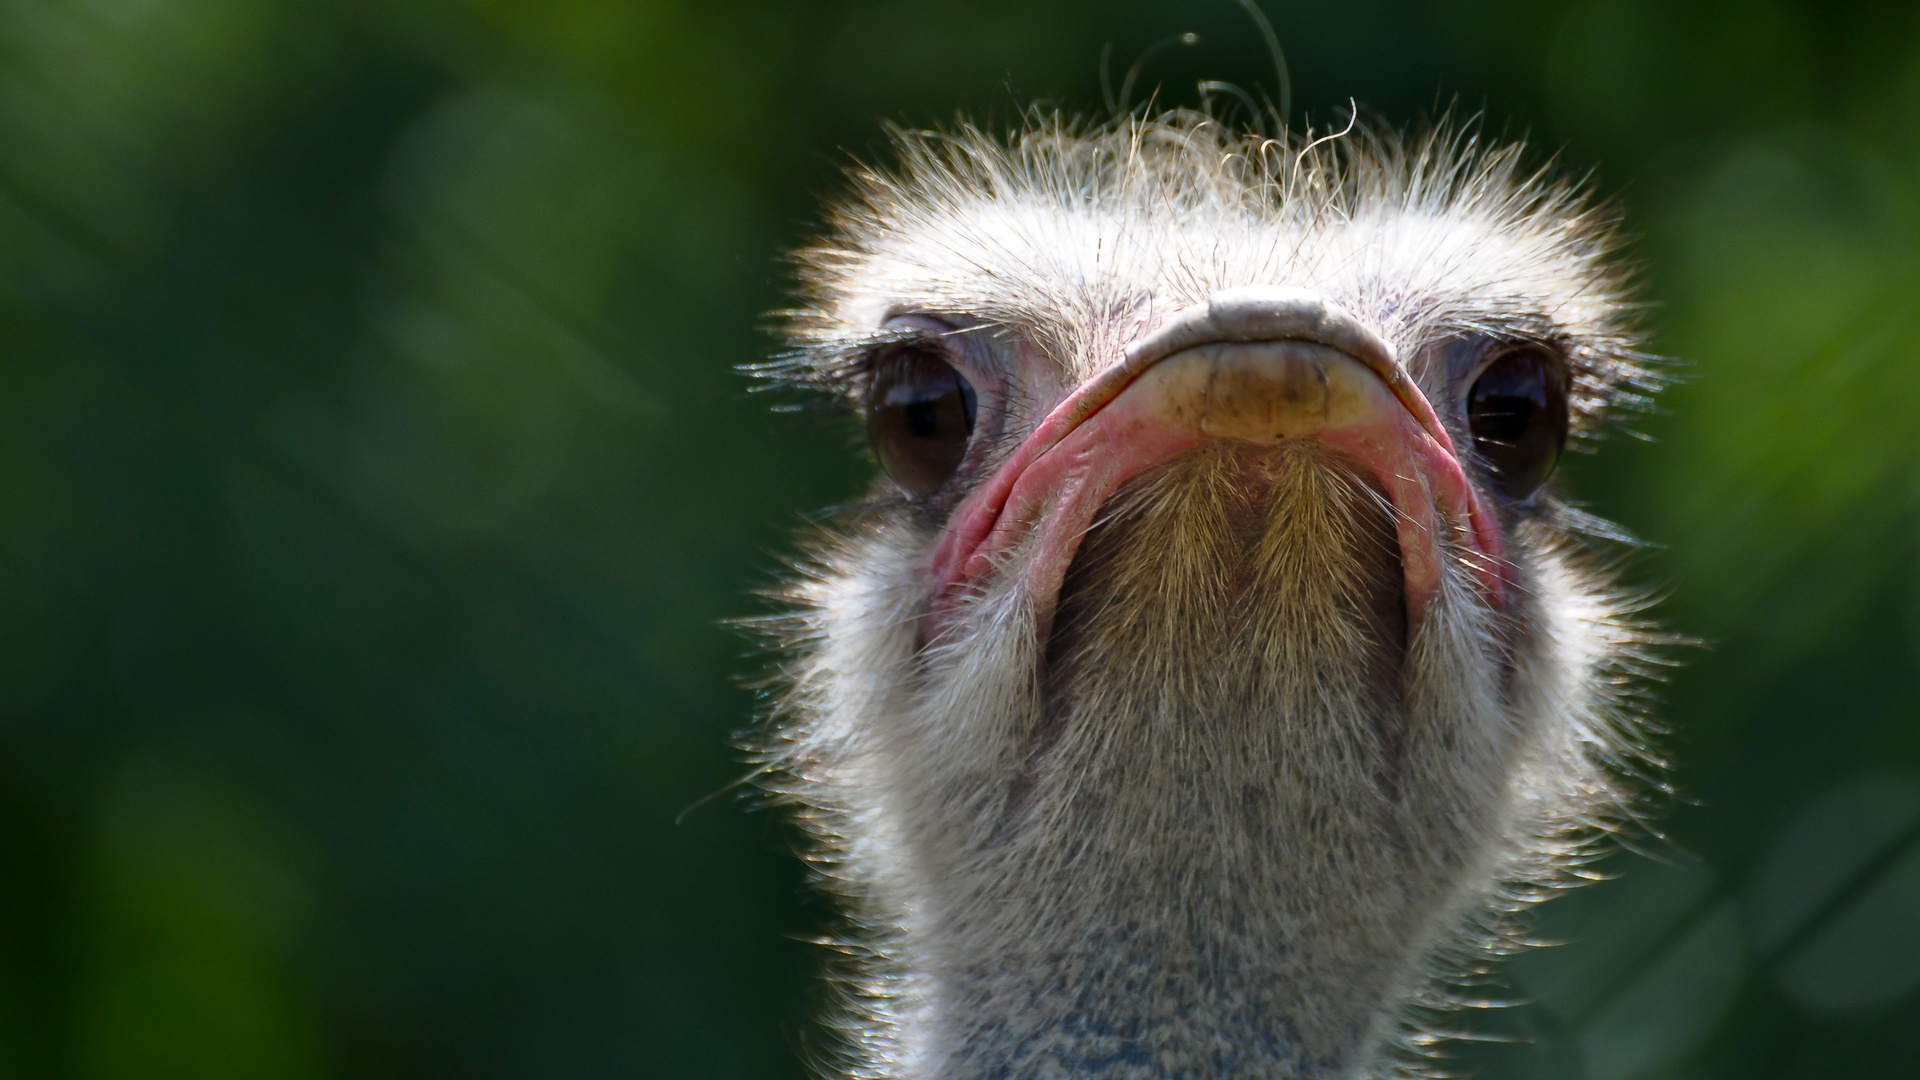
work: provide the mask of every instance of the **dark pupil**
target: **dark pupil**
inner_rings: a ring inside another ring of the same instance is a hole
[[[1512,498],[1524,498],[1538,488],[1552,473],[1565,442],[1568,426],[1567,390],[1561,368],[1549,358],[1530,352],[1513,352],[1492,363],[1469,393],[1468,420],[1479,457],[1491,468],[1493,487]]]
[[[912,434],[921,438],[932,438],[938,435],[942,421],[941,405],[948,405],[950,410],[953,394],[949,393],[936,398],[910,401],[904,407],[904,414],[907,427]]]
[[[964,457],[974,423],[975,396],[971,386],[948,364],[927,353],[909,350],[882,359],[876,371],[869,411],[869,435],[876,454],[887,471],[908,493],[922,497],[936,491],[957,469]]]

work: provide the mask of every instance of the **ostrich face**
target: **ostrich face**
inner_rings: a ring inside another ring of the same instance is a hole
[[[1561,537],[1568,514],[1544,486],[1569,431],[1589,431],[1623,385],[1647,382],[1628,333],[1605,228],[1570,190],[1516,174],[1513,155],[1444,134],[1411,146],[1361,136],[1303,147],[1240,140],[1197,118],[1175,116],[1083,134],[1043,128],[1006,147],[975,133],[903,138],[901,173],[862,175],[830,238],[802,256],[811,300],[793,319],[796,358],[783,373],[837,391],[862,409],[883,474],[870,496],[824,537],[794,599],[792,682],[767,749],[819,843],[819,861],[858,925],[850,1026],[856,1073],[889,1076],[1348,1076],[1421,1041],[1410,1005],[1441,1001],[1433,976],[1496,932],[1486,917],[1576,857],[1582,830],[1619,800],[1595,762],[1625,740],[1610,691],[1630,643],[1601,584]]]

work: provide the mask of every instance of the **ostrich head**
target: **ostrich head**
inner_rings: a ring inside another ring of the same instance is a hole
[[[862,413],[882,472],[869,494],[823,531],[789,596],[787,688],[760,749],[815,840],[817,866],[848,909],[850,1075],[904,1078],[1349,1077],[1395,1070],[1422,1046],[1425,1006],[1445,1004],[1447,979],[1503,943],[1500,917],[1560,878],[1623,800],[1607,766],[1634,743],[1615,692],[1634,645],[1606,583],[1566,536],[1582,519],[1546,486],[1562,448],[1649,381],[1628,323],[1608,225],[1575,188],[1518,170],[1515,148],[1487,148],[1470,132],[1278,141],[1236,135],[1198,115],[1086,128],[1037,122],[1009,141],[971,130],[899,137],[897,170],[859,172],[826,237],[801,254],[806,303],[790,317],[794,352],[772,371],[839,396]]]

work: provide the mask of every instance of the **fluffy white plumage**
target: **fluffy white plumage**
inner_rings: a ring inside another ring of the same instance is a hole
[[[1568,526],[1584,520],[1546,491],[1496,505],[1509,589],[1496,600],[1475,583],[1477,552],[1443,537],[1439,591],[1408,625],[1392,504],[1346,459],[1311,440],[1200,447],[1131,479],[1103,505],[1056,596],[1037,595],[1025,571],[1036,545],[1015,545],[934,624],[927,564],[955,512],[1074,390],[1119,363],[1124,348],[1174,313],[1241,285],[1282,285],[1327,298],[1386,340],[1461,447],[1473,445],[1462,402],[1478,356],[1520,342],[1565,364],[1575,438],[1591,438],[1611,410],[1638,405],[1656,384],[1639,345],[1609,219],[1573,186],[1521,168],[1521,151],[1452,126],[1412,141],[1354,130],[1321,140],[1264,141],[1182,113],[1087,129],[1041,118],[1007,142],[974,130],[899,134],[896,170],[857,172],[826,236],[798,256],[807,291],[789,323],[794,353],[761,370],[861,408],[880,356],[936,321],[940,345],[983,386],[980,424],[954,477],[936,493],[910,498],[888,479],[814,538],[777,629],[787,654],[776,711],[756,747],[814,839],[814,864],[849,912],[845,1075],[923,1080],[999,1077],[1349,1077],[1418,1069],[1452,978],[1508,947],[1505,914],[1568,879],[1595,835],[1630,810],[1621,763],[1638,759],[1643,740],[1624,698],[1644,639]]]

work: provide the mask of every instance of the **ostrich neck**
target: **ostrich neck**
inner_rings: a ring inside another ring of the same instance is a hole
[[[1409,644],[1398,617],[1398,549],[1362,492],[1315,462],[1291,462],[1267,499],[1242,484],[1192,483],[1156,495],[1157,516],[1117,512],[1089,538],[1069,577],[1046,661],[1046,684],[1011,784],[992,775],[950,776],[951,791],[1004,790],[1000,801],[923,847],[909,954],[919,959],[904,1020],[916,1080],[1096,1076],[1115,1079],[1353,1077],[1374,1067],[1433,942],[1492,873],[1458,854],[1484,850],[1509,757],[1485,718],[1451,707],[1462,688],[1486,690],[1485,659],[1440,634]]]
[[[1046,817],[1021,827],[996,854],[942,884],[958,898],[929,929],[928,1044],[946,1059],[936,1074],[944,1078],[1072,1076],[1135,1078],[1352,1076],[1364,1066],[1453,892],[1403,853],[1413,841],[1400,814],[1377,790],[1374,716],[1354,711],[1342,716],[1192,714],[1147,720],[1150,737],[1133,741],[1078,785],[1040,781],[1024,813]],[[1309,741],[1323,771],[1310,776],[1287,766]]]

